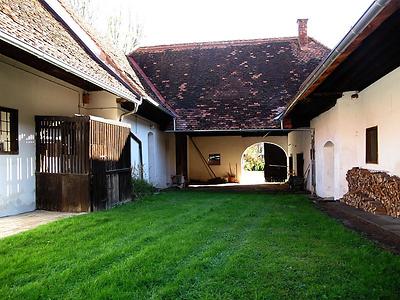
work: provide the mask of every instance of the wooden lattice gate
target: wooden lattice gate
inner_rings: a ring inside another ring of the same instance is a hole
[[[92,211],[109,208],[118,203],[129,200],[131,196],[131,172],[129,128],[114,122],[87,116],[65,117],[59,117],[37,116],[36,121],[36,198],[37,208],[41,209],[73,212]]]

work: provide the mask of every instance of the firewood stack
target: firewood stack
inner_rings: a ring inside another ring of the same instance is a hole
[[[372,171],[360,168],[353,168],[347,172],[346,178],[348,182],[349,192],[345,194],[342,201],[347,204],[375,214],[385,214],[394,217],[400,217],[400,178],[396,176],[391,176],[385,172],[377,171]]]

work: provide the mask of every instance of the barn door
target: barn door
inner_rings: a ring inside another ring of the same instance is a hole
[[[286,153],[279,147],[273,144],[265,143],[264,146],[264,156],[265,162],[264,175],[266,182],[284,182],[287,178],[287,160]]]

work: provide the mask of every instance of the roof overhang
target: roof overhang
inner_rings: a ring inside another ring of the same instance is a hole
[[[119,97],[126,99],[130,101],[140,103],[139,99],[112,87],[97,79],[92,77],[85,73],[47,54],[0,30],[0,53],[6,56],[23,63],[38,70],[86,90],[88,91],[105,90]]]
[[[296,131],[309,131],[311,128],[295,129],[285,129],[271,128],[269,129],[253,129],[221,130],[167,130],[166,132],[178,134],[182,134],[190,136],[231,136],[252,137],[256,137],[279,136],[286,136],[289,132]]]
[[[147,100],[148,99],[143,99],[143,100],[136,113],[136,114],[140,116],[156,123],[159,125],[161,130],[164,130],[172,124],[174,119],[174,116],[166,110],[159,106],[157,106],[153,103]],[[122,108],[128,111],[133,111],[135,108],[133,103],[127,101],[120,104]]]
[[[336,100],[341,97],[342,93],[348,91],[361,91],[396,68],[400,65],[400,37],[398,30],[400,23],[400,0],[379,0],[374,2],[343,39],[320,65],[308,78],[303,84],[300,90],[288,106],[282,117],[290,120],[293,127],[307,126],[311,119],[328,110],[336,104]]]

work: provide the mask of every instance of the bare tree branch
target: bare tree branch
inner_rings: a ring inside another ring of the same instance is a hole
[[[133,11],[120,3],[116,3],[113,10],[102,15],[103,21],[107,26],[99,31],[113,43],[116,48],[126,53],[133,51],[138,45],[143,35],[143,26],[138,22],[133,13]],[[72,6],[80,16],[84,18],[86,22],[87,22],[94,27],[97,27],[95,17],[98,13],[98,12],[94,4],[95,0],[68,0]]]
[[[93,25],[94,16],[96,12],[95,10],[94,1],[92,0],[68,0],[70,4],[77,14],[78,14],[87,22],[91,25]]]

